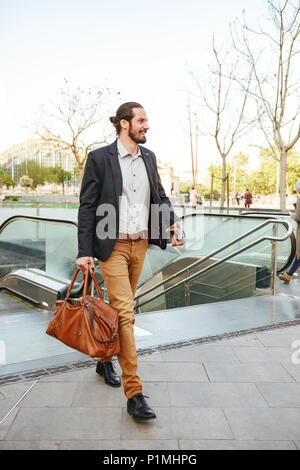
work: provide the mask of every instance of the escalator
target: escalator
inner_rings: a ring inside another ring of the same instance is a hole
[[[181,269],[175,269],[178,260],[167,266],[159,273],[153,276],[151,288],[148,281],[141,286],[135,299],[137,312],[144,312],[224,301],[262,295],[271,293],[273,278],[287,267],[293,259],[295,251],[295,240],[290,222],[283,220],[260,218],[256,221],[252,218],[246,220],[239,216],[221,216],[218,224],[214,218],[211,222],[211,216],[207,221],[203,239],[199,235],[199,231],[189,230],[195,237],[187,241],[187,246],[181,261],[185,260],[185,266]],[[184,224],[187,229],[196,223],[194,218],[200,218],[196,216],[186,216]],[[272,265],[274,260],[273,253],[274,248],[271,243],[276,241],[276,265],[275,272]],[[273,269],[275,275],[271,277]]]
[[[173,248],[169,243],[165,252],[154,246],[149,246],[136,294],[135,305],[136,313],[163,312],[184,308],[269,294],[272,287],[272,244],[269,238],[276,235],[277,242],[277,272],[284,270],[294,257],[295,249],[295,238],[291,230],[291,222],[276,224],[267,215],[247,217],[233,214],[208,214],[199,213],[186,215],[182,218],[186,235],[185,247]],[[63,298],[76,268],[77,246],[77,223],[73,221],[21,216],[8,218],[0,227],[0,339],[7,343],[7,362],[3,370],[9,373],[23,369],[22,360],[29,369],[31,363],[54,365],[63,364],[69,359],[81,360],[85,357],[44,334],[57,300]],[[96,263],[95,274],[106,299],[106,292],[101,273]],[[79,276],[71,295],[79,296],[82,289],[83,280]]]
[[[0,289],[12,293],[37,306],[54,308],[56,300],[63,298],[76,267],[77,247],[77,225],[75,221],[49,219],[38,217],[14,216],[5,221],[0,227]],[[137,297],[153,286],[186,269],[198,260],[207,257],[206,265],[227,256],[232,250],[245,247],[260,237],[271,236],[275,229],[274,224],[268,224],[250,234],[247,233],[270,219],[266,215],[246,217],[240,215],[206,214],[188,214],[182,218],[187,240],[184,247],[174,248],[169,244],[164,252],[155,246],[149,245],[137,292]],[[245,278],[254,270],[256,287],[266,287],[270,276],[271,244],[267,239],[235,257],[230,263],[224,263],[223,269],[229,282],[237,278]],[[277,263],[277,271],[280,272],[288,266],[294,257],[295,249],[295,238],[293,233],[285,240],[278,244]],[[79,295],[83,280],[80,274],[72,292],[73,297]],[[105,292],[102,275],[96,262],[95,276]],[[222,277],[219,273],[212,288],[219,289]],[[282,237],[288,229],[280,224],[278,235]],[[234,245],[226,249],[226,245],[236,238],[240,238]],[[219,255],[209,256],[209,254],[222,248]],[[203,291],[207,283],[203,282]]]

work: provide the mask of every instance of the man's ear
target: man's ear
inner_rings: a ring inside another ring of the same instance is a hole
[[[129,122],[127,120],[123,119],[121,121],[120,119],[120,124],[123,130],[124,129],[128,129],[129,125]]]

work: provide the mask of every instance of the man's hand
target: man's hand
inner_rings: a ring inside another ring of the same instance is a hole
[[[171,238],[172,246],[180,246],[184,245],[185,241],[185,234],[183,228],[182,222],[180,221],[176,221],[171,227],[172,231],[173,229],[173,234]]]
[[[172,246],[180,246],[184,245],[185,241],[184,239],[180,240],[177,240],[176,236],[174,234],[171,239],[172,243]]]
[[[94,262],[94,258],[92,257],[81,257],[76,260],[77,265],[82,271],[84,273],[88,266],[89,263],[93,269],[95,266]]]

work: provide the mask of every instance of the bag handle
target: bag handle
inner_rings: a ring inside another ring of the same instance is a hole
[[[94,273],[93,269],[92,269],[91,265],[87,265],[89,266],[89,271],[95,286],[99,296],[99,298],[103,300],[103,295],[102,297],[101,291],[95,276]]]
[[[68,298],[72,289],[73,285],[75,281],[79,271],[80,271],[80,269],[78,266],[77,268],[70,283],[66,296],[66,298]]]
[[[88,275],[90,274],[91,276],[97,291],[99,296],[99,298],[103,300],[103,297],[101,293],[100,288],[95,277],[93,270],[90,264],[88,264],[88,270],[87,268],[85,274],[84,287],[83,292],[82,301],[85,301],[86,300],[86,296],[87,290],[89,295],[88,282]]]
[[[89,293],[88,286],[88,275],[90,274],[91,276],[99,296],[103,301],[103,298],[99,286],[95,277],[94,273],[90,264],[88,264],[88,269],[86,269],[86,271],[84,275],[84,286],[83,290],[82,301],[85,301],[87,290]],[[66,300],[68,298],[70,294],[75,281],[80,269],[78,266],[77,268],[70,283],[66,296]]]

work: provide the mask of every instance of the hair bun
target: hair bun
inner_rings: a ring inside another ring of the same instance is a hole
[[[111,116],[109,119],[112,124],[114,124],[116,120],[115,116]]]

